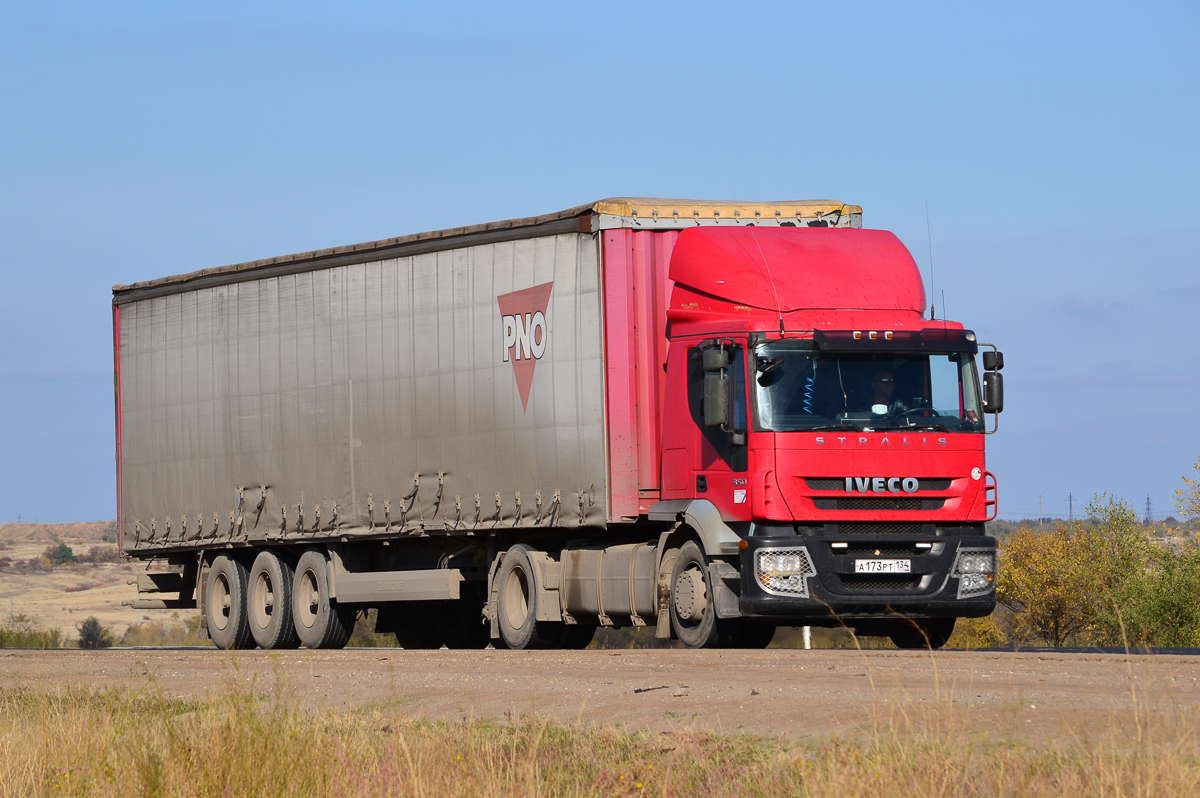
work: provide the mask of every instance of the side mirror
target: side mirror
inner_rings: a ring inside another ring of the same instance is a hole
[[[706,427],[727,427],[730,423],[730,379],[728,375],[719,372],[705,374],[703,385],[703,419]],[[707,367],[708,355],[712,350],[704,352]]]
[[[703,372],[713,372],[720,371],[730,366],[732,362],[732,350],[716,348],[704,349],[702,355]]]
[[[985,371],[999,371],[1003,369],[1004,365],[1004,360],[1003,353],[999,351],[986,351],[982,353],[982,362]]]
[[[1003,396],[1003,376],[999,373],[992,370],[983,374],[983,409],[985,413],[992,413],[996,414],[1002,412],[1004,403]]]

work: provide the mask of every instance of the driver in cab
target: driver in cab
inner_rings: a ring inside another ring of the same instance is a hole
[[[870,411],[875,415],[885,415],[905,412],[909,409],[904,403],[893,399],[895,391],[895,381],[893,373],[890,369],[883,368],[876,371],[869,384],[871,390]]]

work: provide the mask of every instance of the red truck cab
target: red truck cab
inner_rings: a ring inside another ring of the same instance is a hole
[[[995,541],[983,532],[995,510],[995,479],[986,471],[984,405],[975,359],[980,343],[958,323],[923,318],[924,288],[911,254],[893,234],[880,230],[803,228],[708,227],[681,232],[672,254],[662,441],[662,500],[705,499],[719,510],[722,520],[740,534],[740,617],[792,622],[834,618],[868,632],[874,622],[887,627],[896,616],[928,620],[913,633],[948,636],[954,617],[988,615],[994,608]]]

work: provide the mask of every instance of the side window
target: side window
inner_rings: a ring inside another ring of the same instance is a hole
[[[707,428],[703,422],[703,380],[704,376],[701,351],[700,347],[692,347],[688,349],[687,364],[688,404],[690,415],[703,441],[701,456],[701,468],[711,468],[719,461],[731,470],[741,472],[748,470],[748,459],[747,446],[743,444],[734,445],[730,433],[718,428]],[[744,434],[748,428],[748,417],[744,347],[734,347],[734,358],[730,367],[733,427]]]

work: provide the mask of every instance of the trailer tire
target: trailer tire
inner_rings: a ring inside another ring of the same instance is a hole
[[[688,648],[726,647],[736,642],[737,636],[736,621],[717,619],[713,589],[711,584],[707,560],[700,546],[694,541],[688,541],[681,546],[672,570],[670,586],[670,611],[671,625],[676,638]]]
[[[301,644],[293,621],[292,596],[294,585],[294,570],[286,560],[274,551],[262,551],[257,556],[249,572],[248,595],[248,620],[252,637],[262,649],[295,649]]]
[[[894,644],[901,649],[940,649],[946,644],[953,633],[956,618],[937,618],[925,620],[905,620],[897,622],[892,628],[889,635]]]
[[[344,647],[348,641],[357,617],[357,612],[353,605],[340,605],[330,596],[330,562],[325,552],[317,548],[310,548],[302,554],[295,568],[292,595],[292,613],[295,630],[301,642],[309,649],[339,649]]]
[[[209,567],[205,595],[205,616],[210,637],[219,649],[247,649],[253,646],[247,615],[248,571],[243,563],[226,555],[218,555]]]
[[[558,630],[539,629],[540,626],[551,626],[537,622],[537,593],[533,565],[528,553],[532,549],[524,544],[517,544],[508,549],[496,574],[497,598],[497,621],[501,639],[508,648],[516,650],[531,648],[553,647],[553,641],[545,639],[553,634],[539,634]]]

